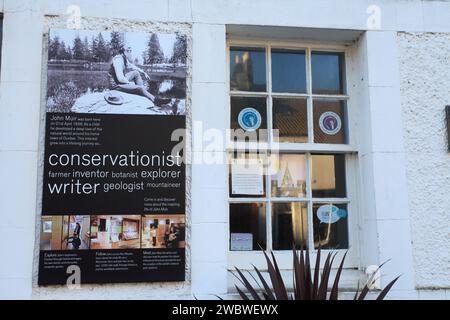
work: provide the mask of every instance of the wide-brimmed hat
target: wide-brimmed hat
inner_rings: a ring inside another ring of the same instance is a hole
[[[121,105],[124,103],[124,99],[122,95],[116,91],[110,91],[106,93],[105,93],[104,97],[106,101],[110,104],[115,105]]]

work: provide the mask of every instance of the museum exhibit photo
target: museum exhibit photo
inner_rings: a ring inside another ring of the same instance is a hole
[[[142,219],[142,248],[185,248],[185,215],[144,215]]]
[[[85,250],[89,249],[89,244],[90,240],[89,236],[90,224],[90,220],[89,216],[74,215],[70,216],[43,216],[41,222],[41,229],[40,246],[41,250]]]
[[[140,249],[140,226],[141,220],[139,215],[121,216],[107,216],[95,215],[91,217],[91,249]]]

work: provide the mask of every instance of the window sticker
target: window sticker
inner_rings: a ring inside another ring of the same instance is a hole
[[[257,130],[261,126],[262,120],[261,114],[256,110],[256,109],[248,107],[250,108],[245,108],[239,113],[238,120],[239,124],[241,128],[247,131],[253,131]]]
[[[338,114],[334,113],[335,112],[327,111],[329,112],[325,112],[320,116],[319,121],[319,125],[321,130],[326,134],[330,135],[334,135],[338,133],[341,130],[342,126],[342,121]]]
[[[327,204],[322,206],[318,208],[317,213],[316,213],[318,218],[321,223],[332,224],[337,222],[342,218],[346,218],[347,216],[347,211],[343,209],[340,209],[336,206]]]

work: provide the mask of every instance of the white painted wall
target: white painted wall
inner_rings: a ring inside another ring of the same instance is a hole
[[[403,132],[407,156],[407,173],[412,234],[416,283],[419,288],[450,288],[450,154],[448,150],[447,133],[445,118],[445,105],[450,105],[450,33],[399,33],[398,38],[401,84],[401,104],[403,112]]]
[[[227,183],[226,168],[222,165],[193,165],[191,169],[190,240],[188,275],[192,282],[171,285],[159,284],[92,286],[80,291],[33,288],[37,273],[32,261],[35,253],[35,223],[39,208],[38,196],[41,147],[38,136],[41,124],[42,36],[53,20],[60,25],[69,5],[79,5],[84,19],[92,29],[118,23],[131,28],[155,26],[171,28],[180,22],[192,25],[192,112],[190,121],[202,121],[205,128],[225,129],[227,116],[225,112],[227,103],[225,45],[227,24],[285,26],[367,30],[372,11],[367,9],[374,3],[380,10],[380,29],[368,31],[352,46],[352,68],[360,77],[349,77],[353,97],[351,103],[360,109],[358,114],[360,190],[361,267],[393,259],[384,269],[383,283],[400,273],[404,274],[391,298],[450,298],[445,289],[449,287],[448,214],[450,205],[448,201],[449,157],[444,148],[443,107],[448,102],[449,66],[450,1],[391,1],[347,0],[346,5],[332,0],[264,0],[254,1],[232,0],[135,0],[132,5],[121,0],[0,0],[0,12],[4,13],[3,55],[0,88],[0,234],[11,241],[0,241],[0,256],[10,258],[0,263],[0,298],[145,298],[188,297],[193,294],[200,298],[212,298],[211,294],[224,294],[227,289]],[[209,153],[194,145],[193,155],[203,157]],[[416,288],[444,288],[439,291],[417,291]],[[224,148],[212,151],[216,156],[225,156]],[[413,34],[409,32],[443,32],[447,34]],[[409,31],[397,37],[397,31]],[[59,16],[50,20],[46,15]],[[134,25],[131,21],[144,21]]]
[[[40,76],[42,45],[42,15],[31,12],[31,7],[23,10],[15,6],[21,1],[6,1],[3,5],[4,19],[2,57],[2,65],[0,87],[0,190],[1,197],[0,206],[0,230],[7,239],[16,239],[0,242],[0,253],[5,257],[0,265],[0,298],[30,298],[32,290],[33,260],[35,228],[38,157],[38,138],[40,118]]]

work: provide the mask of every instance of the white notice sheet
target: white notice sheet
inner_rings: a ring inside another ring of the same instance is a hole
[[[264,177],[263,172],[263,165],[261,160],[248,161],[236,160],[232,163],[231,169],[232,173],[232,195],[264,195],[264,185],[263,181]]]

